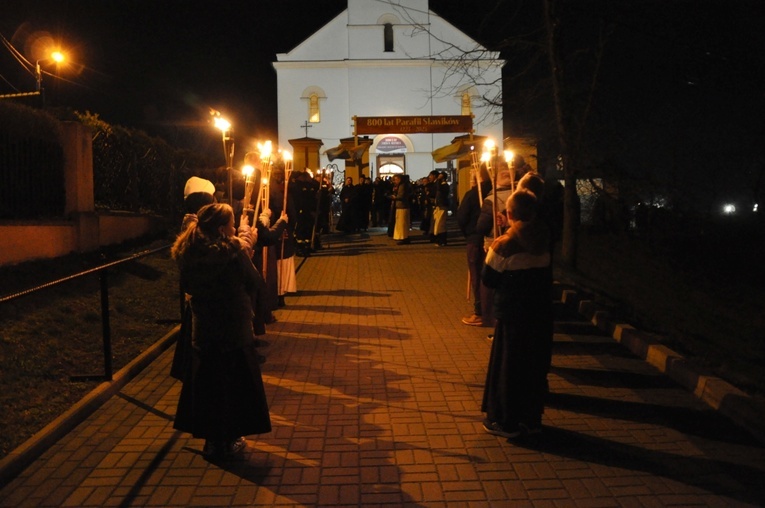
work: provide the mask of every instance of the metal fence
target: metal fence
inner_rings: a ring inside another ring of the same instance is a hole
[[[96,274],[99,279],[101,329],[103,348],[104,374],[95,376],[76,376],[76,380],[99,380],[112,381],[113,376],[111,328],[109,306],[109,270],[117,266],[132,262],[170,249],[171,245],[166,245],[161,247],[140,252],[123,259],[111,262],[71,275],[55,280],[21,291],[6,296],[0,297],[0,305],[7,303],[34,293],[38,292],[82,278]],[[183,310],[183,300],[179,289],[179,307],[181,314]]]
[[[31,219],[63,216],[65,205],[64,167],[63,150],[59,145],[44,140],[29,138],[18,138],[0,129],[0,195],[0,219]]]

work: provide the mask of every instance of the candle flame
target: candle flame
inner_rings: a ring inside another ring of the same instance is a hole
[[[255,170],[253,166],[249,165],[244,165],[241,170],[243,175],[247,178],[251,177]]]
[[[283,151],[283,159],[286,161],[290,161],[292,160],[292,156],[291,152],[287,151]]]
[[[514,158],[514,154],[513,151],[509,150],[505,150],[504,153],[504,157],[505,161],[509,164],[513,159]]]

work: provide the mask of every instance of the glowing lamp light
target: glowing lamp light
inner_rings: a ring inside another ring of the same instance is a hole
[[[509,150],[505,150],[504,153],[504,157],[505,161],[509,164],[513,159],[514,158],[514,154],[513,152]]]
[[[758,212],[758,205],[756,202],[753,206],[753,212]]]
[[[255,170],[253,166],[249,165],[244,165],[241,170],[243,174],[248,181],[250,177],[251,177]]]
[[[282,154],[283,159],[286,161],[290,161],[292,160],[292,156],[291,152],[287,151],[284,151]]]
[[[723,213],[727,215],[730,215],[735,213],[736,212],[736,208],[734,204],[725,204],[723,207]]]
[[[35,65],[36,89],[39,93],[42,89],[42,72],[40,63],[52,60],[57,64],[63,62],[65,59],[65,55],[60,51],[56,50],[56,51],[51,52],[49,57],[44,58],[36,60]]]
[[[481,161],[486,163],[490,161],[491,157],[491,154],[487,151],[483,151],[480,159]]]

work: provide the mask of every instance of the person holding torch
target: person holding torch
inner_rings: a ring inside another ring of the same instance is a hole
[[[224,459],[240,453],[247,444],[244,436],[271,432],[271,424],[267,400],[261,375],[253,325],[253,299],[259,294],[264,283],[251,261],[250,256],[236,235],[234,211],[229,204],[212,203],[201,208],[192,222],[178,236],[171,250],[172,258],[178,262],[183,288],[189,296],[193,324],[191,336],[193,346],[191,364],[185,373],[173,428],[205,440],[203,455],[209,459]]]
[[[492,186],[492,190],[483,200],[480,213],[474,230],[484,237],[484,251],[487,252],[494,239],[502,234],[506,225],[505,206],[507,200],[514,190],[514,179],[506,160],[493,157],[493,160],[485,161],[496,184]],[[482,325],[491,327],[495,326],[492,305],[493,297],[492,290],[486,288],[481,298],[482,308]]]
[[[468,275],[470,294],[473,298],[473,314],[462,318],[462,323],[471,326],[484,326],[484,299],[482,295],[486,290],[480,280],[485,258],[484,243],[484,235],[476,230],[477,222],[481,212],[483,201],[491,192],[491,179],[485,164],[478,165],[477,160],[473,164],[473,174],[471,180],[473,185],[460,202],[456,215],[458,225],[465,238],[468,269]]]
[[[295,260],[296,250],[295,228],[298,212],[295,203],[295,187],[297,186],[296,177],[293,173],[292,166],[292,156],[291,152],[283,151],[282,156],[284,163],[284,174],[282,207],[293,220],[287,228],[281,239],[281,247],[278,259],[278,274],[279,278],[278,291],[278,306],[285,306],[284,296],[289,293],[297,293]]]
[[[260,176],[258,190],[253,194],[256,198],[255,213],[256,220],[254,225],[257,231],[257,241],[253,258],[253,262],[262,275],[266,283],[266,295],[264,299],[265,314],[265,323],[269,324],[276,321],[273,311],[278,307],[277,250],[278,243],[288,224],[288,217],[285,212],[281,212],[277,220],[272,222],[271,197],[272,197],[271,144],[268,140],[265,144],[258,144],[260,151],[257,155],[260,162]],[[253,151],[249,161],[256,162],[256,156]]]

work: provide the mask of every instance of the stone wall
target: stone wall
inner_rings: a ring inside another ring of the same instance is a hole
[[[66,216],[59,221],[37,221],[33,220],[0,222],[0,266],[16,264],[35,259],[53,258],[76,252],[90,252],[104,246],[113,245],[160,231],[166,226],[160,217],[117,212],[99,213],[95,211],[94,198],[92,142],[88,129],[78,122],[64,122],[61,142],[65,158]]]

